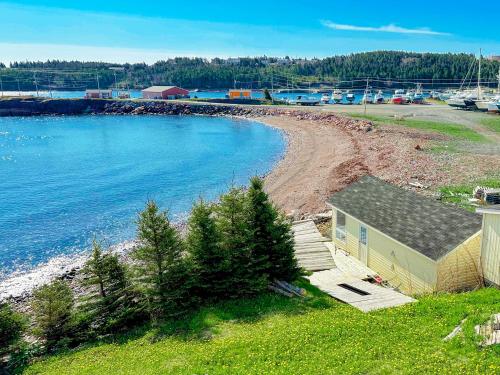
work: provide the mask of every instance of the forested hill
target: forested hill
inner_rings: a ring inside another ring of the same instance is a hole
[[[454,54],[414,53],[391,51],[379,51],[331,57],[320,59],[300,59],[263,57],[228,59],[176,58],[158,62],[152,65],[142,64],[125,64],[121,65],[98,62],[58,61],[36,62],[15,62],[8,68],[0,69],[0,75],[4,90],[33,89],[35,80],[40,88],[81,89],[87,87],[96,87],[98,79],[101,88],[114,86],[115,74],[120,87],[141,88],[155,84],[173,84],[189,88],[213,89],[234,87],[236,81],[238,86],[256,88],[275,86],[280,87],[307,85],[317,87],[322,83],[332,84],[339,81],[375,77],[390,80],[408,80],[438,83],[452,81],[459,82],[465,78],[474,80],[477,73],[477,59],[471,54]],[[483,59],[482,68],[483,81],[496,81],[500,62]],[[110,67],[120,67],[124,70],[114,71]]]

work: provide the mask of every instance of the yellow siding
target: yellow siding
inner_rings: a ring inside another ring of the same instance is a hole
[[[410,248],[400,243],[369,227],[368,230],[368,267],[379,273],[381,277],[392,285],[409,294],[419,294],[431,292],[435,290],[436,276],[436,270],[437,266],[435,262]]]
[[[381,277],[392,285],[407,293],[414,294],[420,294],[435,291],[437,272],[437,263],[430,259],[365,224],[368,230],[368,262],[367,266],[378,273]],[[359,229],[361,222],[352,216],[346,215],[346,242],[339,241],[335,236],[335,227],[336,209],[334,209],[332,223],[333,237],[335,245],[345,250],[355,257],[359,259]]]
[[[485,279],[490,282],[500,285],[500,215],[496,214],[489,214],[485,213],[483,217],[483,237],[481,257],[482,270]]]
[[[467,290],[479,287],[482,283],[482,278],[479,264],[481,243],[481,235],[478,233],[452,251],[438,262],[438,277],[437,290],[454,291]]]

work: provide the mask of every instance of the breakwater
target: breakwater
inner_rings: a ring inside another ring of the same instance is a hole
[[[323,112],[308,109],[266,106],[241,105],[206,103],[178,101],[142,100],[116,100],[82,99],[55,99],[33,98],[10,98],[0,100],[0,116],[29,116],[52,115],[188,115],[223,116],[229,116],[251,118],[271,116],[288,116],[299,120],[320,121],[351,130],[364,131],[371,131],[373,126],[370,121],[349,119],[333,113]]]

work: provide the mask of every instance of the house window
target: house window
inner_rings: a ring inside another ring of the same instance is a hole
[[[364,226],[360,226],[360,233],[359,240],[361,244],[366,245],[367,245],[367,228]]]
[[[346,241],[346,217],[344,213],[337,211],[336,216],[336,238],[344,242]]]

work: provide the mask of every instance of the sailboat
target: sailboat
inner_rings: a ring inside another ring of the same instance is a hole
[[[478,99],[475,103],[476,106],[478,110],[483,111],[488,111],[495,112],[495,107],[500,100],[500,69],[499,67],[498,77],[497,75],[498,83],[497,94],[493,96],[491,95],[487,97],[483,97],[482,99]]]
[[[476,102],[483,100],[483,98],[480,83],[481,85],[481,63],[482,53],[480,49],[479,63],[478,66],[478,72],[477,89],[472,91],[472,90],[467,91],[459,92],[454,96],[449,98],[446,102],[449,106],[466,110],[477,109]],[[465,77],[464,82],[467,77]]]

